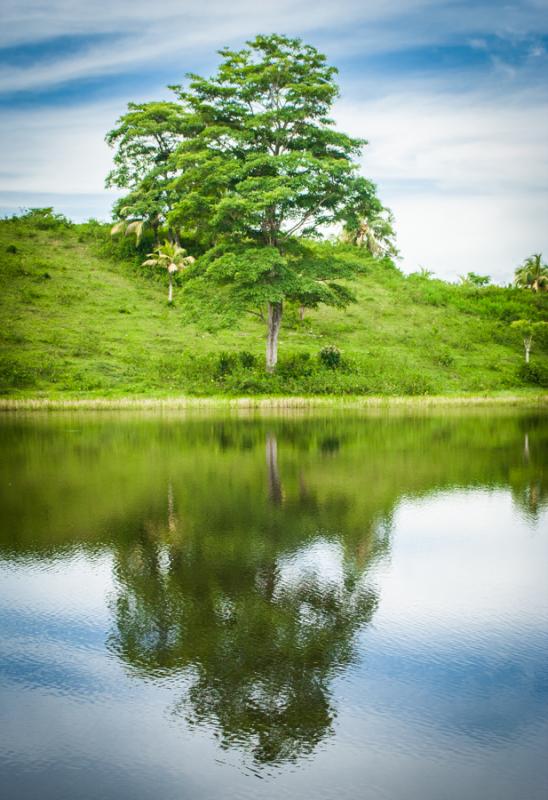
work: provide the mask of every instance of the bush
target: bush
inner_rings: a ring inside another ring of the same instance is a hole
[[[276,370],[277,374],[287,378],[298,378],[312,374],[314,366],[311,360],[310,353],[305,351],[297,353],[290,354],[281,358]]]
[[[6,252],[10,254],[16,254],[18,251],[17,247],[13,244],[9,244],[6,248]]]
[[[402,393],[405,395],[410,395],[415,396],[433,394],[433,387],[429,380],[421,373],[414,373],[416,374],[411,374],[405,377],[401,385]]]
[[[102,241],[104,242],[110,240],[110,230],[111,226],[105,223],[100,222],[95,219],[91,218],[85,222],[78,225],[78,242],[93,241],[97,242]]]
[[[329,345],[321,349],[319,353],[319,359],[322,365],[331,369],[337,369],[341,366],[342,360],[342,355],[340,349],[333,345]]]
[[[255,355],[247,351],[241,351],[238,355],[238,359],[241,366],[245,369],[253,369],[257,363],[257,359]]]
[[[17,219],[39,230],[51,230],[72,227],[73,223],[66,217],[59,213],[55,213],[52,206],[42,208],[33,208],[25,209],[24,213],[13,219]]]
[[[518,377],[525,383],[533,384],[544,388],[548,388],[548,370],[537,364],[533,363],[523,363],[518,371]]]
[[[236,366],[237,362],[237,359],[235,355],[227,352],[221,352],[218,357],[216,368],[216,374],[220,377],[231,374]]]

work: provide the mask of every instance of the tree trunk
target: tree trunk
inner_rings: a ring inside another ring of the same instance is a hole
[[[277,449],[277,440],[275,434],[268,433],[266,439],[266,457],[268,472],[268,476],[269,498],[273,505],[281,505],[283,497],[282,487],[278,468]]]
[[[528,364],[530,360],[530,346],[529,344],[525,344],[525,362]]]
[[[173,297],[173,285],[172,276],[170,272],[169,275],[169,282],[168,299],[168,303],[172,305]]]
[[[278,350],[278,339],[281,323],[283,310],[283,306],[282,302],[268,303],[268,326],[266,356],[266,366],[267,372],[273,373],[277,362]]]
[[[305,306],[303,305],[302,304],[299,308],[299,317],[301,322],[304,321],[305,315]]]
[[[179,245],[180,247],[180,241],[178,231],[170,228],[168,230],[168,241],[173,244]]]

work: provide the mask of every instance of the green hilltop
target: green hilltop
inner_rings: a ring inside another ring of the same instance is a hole
[[[519,393],[537,392],[548,385],[548,351],[543,340],[534,341],[530,366],[524,364],[522,340],[510,324],[516,319],[547,320],[548,293],[493,286],[455,285],[421,274],[406,276],[388,260],[376,260],[364,255],[363,274],[352,284],[358,299],[345,310],[321,306],[300,319],[298,306],[287,306],[280,335],[280,360],[274,375],[267,374],[264,367],[265,323],[252,315],[231,318],[215,300],[193,295],[191,286],[176,276],[175,303],[167,306],[167,271],[140,266],[152,244],[145,239],[138,249],[131,237],[111,238],[109,226],[92,222],[76,225],[32,216],[0,220],[0,267],[2,326],[0,349],[0,396],[13,398],[214,396],[289,395],[435,395]]]

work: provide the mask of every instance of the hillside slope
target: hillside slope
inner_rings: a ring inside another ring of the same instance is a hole
[[[174,307],[168,308],[165,276],[138,269],[136,257],[116,258],[105,229],[89,225],[43,229],[17,220],[0,221],[0,277],[2,328],[0,347],[0,396],[94,396],[200,394],[304,393],[439,394],[493,392],[547,384],[548,352],[540,342],[533,350],[532,369],[524,373],[521,344],[508,324],[516,318],[548,319],[548,297],[514,289],[461,287],[419,276],[405,277],[395,269],[375,265],[356,283],[359,302],[344,311],[326,308],[307,312],[307,319],[299,323],[296,308],[287,310],[280,341],[280,364],[277,376],[266,376],[263,369],[264,329],[259,319],[248,316],[227,328],[216,327],[212,319],[191,321],[185,287],[177,287]],[[337,370],[319,367],[318,352],[325,345],[335,345],[343,351],[343,366]],[[243,365],[237,354],[246,350],[257,357],[257,366]]]

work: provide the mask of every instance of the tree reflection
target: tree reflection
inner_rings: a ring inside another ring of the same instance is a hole
[[[346,537],[340,502],[330,520],[340,535],[325,531],[302,540],[302,524],[311,514],[311,494],[301,473],[285,504],[275,435],[266,435],[266,502],[257,494],[242,498],[236,483],[230,498],[214,517],[224,519],[226,525],[196,528],[190,523],[184,535],[174,536],[172,522],[177,512],[171,491],[166,514],[142,524],[138,539],[117,551],[118,595],[114,605],[116,624],[110,647],[142,676],[177,674],[190,685],[175,710],[194,726],[211,726],[224,748],[237,746],[251,754],[255,763],[272,765],[296,760],[311,752],[331,731],[336,712],[330,686],[336,674],[347,667],[355,656],[354,634],[370,620],[378,601],[367,581],[367,566],[387,548],[387,536],[376,537],[375,526],[365,519],[360,537]],[[242,529],[231,524],[241,502],[261,508],[257,517],[250,513],[250,526]],[[211,486],[208,501],[216,494]]]

